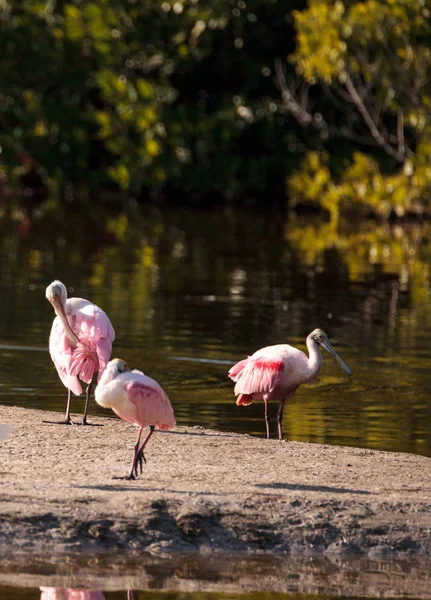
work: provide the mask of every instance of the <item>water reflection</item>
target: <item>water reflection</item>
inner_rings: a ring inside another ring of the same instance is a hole
[[[282,217],[244,211],[139,210],[133,207],[121,216],[89,206],[85,217],[72,206],[54,210],[49,204],[35,210],[23,229],[20,211],[4,213],[0,220],[0,366],[2,374],[0,397],[2,403],[62,410],[64,392],[45,349],[53,316],[43,294],[47,284],[56,277],[68,284],[70,293],[89,298],[107,312],[118,334],[113,351],[158,380],[170,395],[179,423],[264,435],[261,403],[242,409],[235,406],[232,385],[226,374],[228,367],[264,345],[287,342],[305,350],[305,337],[317,326],[325,330],[355,375],[349,381],[325,355],[318,382],[299,390],[285,410],[283,427],[286,438],[431,454],[431,401],[428,394],[431,326],[430,279],[429,259],[431,239],[429,226],[397,227],[370,225],[354,230],[336,229],[330,224],[286,220]],[[82,412],[83,400],[74,399],[73,411]],[[105,414],[92,402],[89,413]],[[270,417],[275,421],[277,405],[270,406]]]
[[[40,596],[40,600],[105,600],[105,597],[101,590],[86,590],[69,588],[51,587],[40,587],[41,594]],[[132,600],[134,595],[127,593],[127,600]]]
[[[248,556],[211,554],[211,560],[201,555],[184,556],[178,555],[162,558],[147,554],[118,551],[115,556],[100,555],[34,556],[29,563],[18,557],[0,560],[0,597],[11,600],[151,600],[155,595],[172,600],[231,600],[241,594],[245,600],[305,600],[311,594],[323,594],[343,598],[362,597],[375,598],[388,597],[431,598],[429,560],[391,560],[363,558],[344,558],[336,555],[311,557],[262,555]]]
[[[40,587],[41,594],[40,596],[40,600],[105,600],[106,598],[102,590],[80,589],[53,587]],[[116,594],[117,599],[123,598],[126,600],[138,600],[139,596],[139,592],[135,590],[126,590],[125,592]]]

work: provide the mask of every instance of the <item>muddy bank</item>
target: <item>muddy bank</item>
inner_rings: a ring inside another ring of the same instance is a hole
[[[325,556],[332,560],[342,557],[361,557],[369,559],[424,557],[431,555],[431,459],[412,455],[262,439],[195,428],[179,427],[172,432],[158,432],[149,443],[144,473],[136,482],[117,479],[128,473],[135,436],[134,427],[113,418],[91,418],[96,427],[56,426],[41,421],[58,419],[59,414],[11,407],[0,407],[0,423],[13,425],[7,440],[0,443],[0,553],[4,556],[14,553],[25,554],[111,551],[115,549],[145,551],[160,557],[176,552],[192,555],[198,552],[247,553],[270,552],[277,554]]]

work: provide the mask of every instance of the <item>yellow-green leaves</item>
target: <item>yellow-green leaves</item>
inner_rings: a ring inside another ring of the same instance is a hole
[[[301,12],[297,11],[293,12],[297,34],[297,49],[292,59],[298,70],[311,84],[320,79],[328,83],[343,72],[346,49],[346,44],[342,37],[341,30],[343,26],[345,8],[343,2],[329,2],[325,0],[311,0],[308,10]]]

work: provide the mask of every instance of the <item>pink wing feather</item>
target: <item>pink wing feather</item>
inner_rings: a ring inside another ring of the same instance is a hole
[[[115,338],[115,333],[108,317],[104,311],[92,303],[88,304],[76,311],[68,318],[74,332],[80,341],[76,348],[72,350],[66,337],[62,323],[57,316],[54,320],[50,337],[49,346],[51,357],[57,370],[58,374],[64,385],[77,395],[83,393],[78,377],[86,383],[90,383],[95,372],[98,371],[98,381],[111,355],[112,345]]]
[[[152,381],[151,379],[148,384],[138,381],[132,381],[126,384],[126,389],[129,399],[135,407],[137,412],[137,424],[141,427],[156,426],[160,429],[169,429],[173,427],[176,422],[173,410],[171,404],[167,395],[161,387],[157,385],[157,387],[151,385]]]
[[[76,376],[71,375],[72,352],[65,334],[63,326],[59,317],[55,317],[51,330],[49,341],[49,348],[50,354],[58,374],[65,387],[69,389],[76,395],[80,395],[82,392],[81,384]]]
[[[246,362],[246,364],[241,368],[240,372],[235,374],[236,378],[236,383],[234,391],[235,395],[243,394],[247,395],[260,394],[268,394],[272,392],[279,383],[283,375],[285,367],[282,359],[268,359],[260,357],[256,359],[249,358],[247,361],[242,361],[233,367],[233,369],[240,364]]]
[[[243,370],[246,366],[249,361],[249,357],[237,363],[228,371],[228,375],[232,380],[236,382],[239,378],[240,377]]]

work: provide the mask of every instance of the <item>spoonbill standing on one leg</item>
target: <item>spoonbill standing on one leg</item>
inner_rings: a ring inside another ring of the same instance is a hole
[[[56,369],[61,380],[68,390],[68,397],[65,418],[61,423],[72,424],[70,417],[71,392],[78,396],[83,392],[79,379],[87,384],[85,407],[82,421],[82,425],[87,425],[87,417],[89,400],[91,392],[93,376],[97,371],[99,379],[110,357],[115,334],[114,330],[108,317],[104,311],[96,305],[85,299],[79,298],[67,298],[66,288],[62,282],[55,280],[46,288],[46,297],[52,305],[57,315],[53,322],[49,340],[49,350]]]
[[[108,363],[95,391],[96,402],[103,407],[110,408],[120,417],[138,426],[138,433],[130,475],[126,478],[133,480],[138,474],[138,463],[142,474],[142,461],[146,462],[144,452],[145,447],[156,427],[163,430],[172,428],[176,422],[172,406],[167,395],[158,383],[138,370],[131,371],[123,359],[113,359]],[[145,427],[149,427],[149,432],[143,443],[139,445],[142,432]]]
[[[236,405],[250,405],[254,399],[263,399],[265,406],[266,435],[269,440],[268,399],[280,399],[279,409],[277,414],[279,439],[282,439],[282,419],[285,400],[294,395],[296,390],[301,384],[310,382],[318,375],[322,362],[320,348],[323,347],[335,357],[346,372],[351,376],[351,371],[334,350],[329,342],[327,334],[320,329],[316,329],[306,338],[306,343],[309,353],[309,357],[301,351],[287,344],[281,344],[262,348],[246,359],[235,364],[228,372],[229,377],[236,382],[234,392],[237,397]]]

